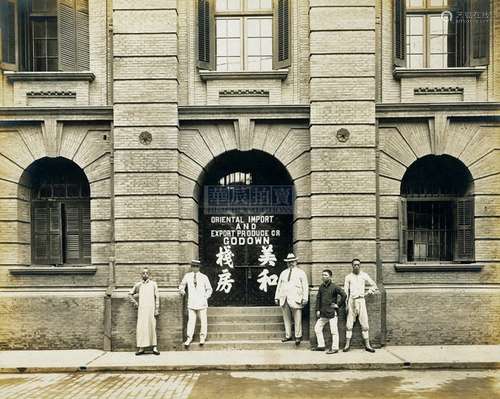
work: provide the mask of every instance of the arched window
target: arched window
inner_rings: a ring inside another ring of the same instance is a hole
[[[91,260],[90,192],[89,183],[83,171],[73,162],[63,158],[44,158],[33,163],[25,172],[28,176],[27,180],[31,188],[32,264],[51,264],[55,265],[68,264],[89,264]]]
[[[400,232],[400,262],[425,262],[429,261],[440,262],[460,261],[471,262],[474,258],[474,214],[473,183],[472,177],[465,165],[455,158],[447,155],[436,156],[430,155],[417,160],[409,167],[404,176],[401,185],[401,198],[399,210]]]

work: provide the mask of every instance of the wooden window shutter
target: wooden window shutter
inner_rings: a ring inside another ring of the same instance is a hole
[[[32,208],[32,263],[37,264],[63,264],[62,253],[62,234],[61,211],[61,204],[47,201],[38,201],[33,203]]]
[[[88,0],[76,0],[76,15],[75,19],[76,25],[76,66],[78,71],[87,71],[90,69],[89,60],[89,21]]]
[[[90,225],[90,205],[89,201],[65,201],[64,212],[65,231],[64,240],[64,252],[65,262],[70,263],[90,263]]]
[[[58,0],[58,10],[57,14],[58,28],[58,44],[59,70],[64,71],[89,70],[89,33],[88,0]]]
[[[468,22],[469,26],[468,56],[470,66],[484,66],[489,64],[489,37],[491,17],[489,0],[470,0],[468,14],[470,17]]]
[[[290,67],[291,63],[290,46],[290,29],[291,23],[290,0],[274,0],[273,11],[273,69],[280,69]]]
[[[215,69],[215,58],[216,54],[215,39],[215,13],[213,1],[207,0],[197,0],[197,36],[198,58],[198,62],[197,64],[199,69],[210,70]]]
[[[407,199],[405,198],[400,198],[398,204],[398,209],[399,231],[399,263],[406,263],[407,261],[408,234]]]
[[[465,197],[457,200],[456,205],[456,232],[454,261],[472,262],[474,259],[474,201],[472,197]]]
[[[466,0],[449,0],[449,9],[451,13],[451,17],[448,24],[448,30],[450,34],[448,37],[448,48],[452,50],[448,58],[448,67],[462,67],[467,65],[467,54],[468,44],[466,14]]]
[[[406,52],[406,0],[393,0],[393,10],[394,14],[393,19],[393,61],[395,66],[400,67],[406,67],[406,62],[405,58]]]
[[[16,47],[16,40],[17,2],[14,0],[0,0],[0,62],[2,65],[2,69],[7,70],[15,70],[17,62]]]

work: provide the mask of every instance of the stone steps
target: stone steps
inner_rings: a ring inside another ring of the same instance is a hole
[[[237,340],[235,341],[231,340],[225,341],[221,340],[217,341],[207,340],[204,346],[199,346],[198,342],[193,342],[188,349],[197,351],[204,350],[278,350],[310,350],[310,345],[309,341],[302,341],[300,345],[296,346],[295,342],[291,341],[284,343],[280,342],[280,340]]]
[[[195,341],[190,348],[192,350],[233,350],[284,349],[297,349],[294,342],[281,343],[281,340],[285,334],[281,308],[277,306],[270,306],[254,307],[210,307],[208,310],[208,340],[202,348],[197,343],[199,335],[195,334]],[[309,342],[304,342],[298,347],[304,349],[309,349]]]

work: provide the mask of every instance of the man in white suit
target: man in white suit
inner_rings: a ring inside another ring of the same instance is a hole
[[[279,305],[282,309],[285,327],[285,336],[281,342],[292,341],[291,325],[292,317],[294,321],[295,341],[296,346],[300,344],[302,337],[302,309],[308,301],[309,289],[307,276],[304,271],[297,266],[297,259],[293,253],[289,253],[284,261],[287,263],[288,268],[281,272],[278,282],[275,295],[275,303]]]
[[[193,339],[197,316],[199,316],[201,322],[199,346],[203,346],[205,342],[207,334],[207,317],[208,299],[212,295],[213,289],[207,276],[200,272],[201,263],[197,260],[191,260],[191,271],[185,274],[179,286],[179,291],[181,295],[186,295],[186,286],[188,293],[188,302],[187,306],[188,310],[187,337],[186,341],[184,343],[185,348],[188,348]]]

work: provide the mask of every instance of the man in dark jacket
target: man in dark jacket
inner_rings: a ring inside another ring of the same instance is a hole
[[[338,352],[339,346],[338,321],[337,310],[345,303],[346,295],[342,288],[339,287],[332,282],[332,271],[327,269],[322,272],[322,283],[319,288],[316,304],[316,315],[318,319],[314,328],[317,339],[317,347],[312,350],[318,351],[325,351],[325,343],[323,335],[323,329],[326,324],[329,324],[332,337],[332,346],[327,352],[327,354],[333,354]]]

